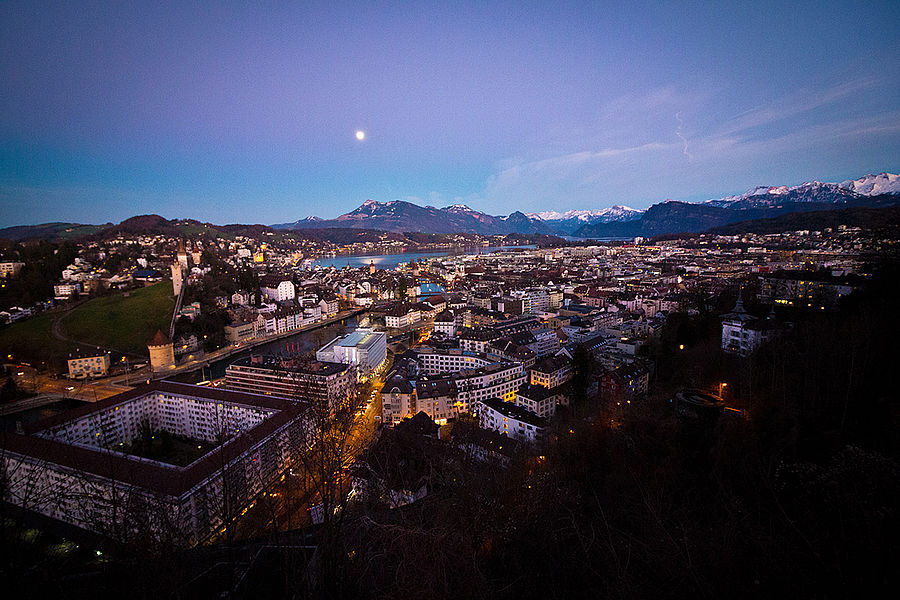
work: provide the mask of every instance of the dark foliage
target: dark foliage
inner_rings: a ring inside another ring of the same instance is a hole
[[[847,597],[867,591],[881,595],[896,586],[896,497],[900,487],[896,435],[898,424],[893,344],[898,331],[884,322],[900,282],[896,267],[884,267],[867,290],[836,315],[810,315],[796,323],[795,331],[745,362],[718,353],[716,315],[674,318],[653,353],[659,364],[658,393],[623,417],[620,428],[601,427],[603,407],[591,399],[557,431],[558,439],[544,458],[500,469],[486,464],[465,465],[420,503],[394,511],[369,506],[347,520],[324,541],[333,563],[326,593],[346,596],[406,598],[433,597],[548,598],[597,597]],[[730,404],[743,403],[750,419],[727,411],[712,425],[684,421],[675,416],[665,392],[686,383],[713,382],[728,379]]]
[[[78,255],[76,246],[70,242],[58,244],[44,241],[24,244],[9,244],[2,253],[6,260],[13,260],[25,263],[25,265],[16,277],[3,278],[3,285],[0,289],[0,310],[14,306],[28,306],[36,302],[53,296],[53,284],[59,277],[60,272],[73,262]]]
[[[900,207],[891,206],[882,208],[849,208],[841,210],[828,210],[789,214],[776,217],[734,223],[710,229],[709,233],[724,235],[734,235],[748,232],[762,234],[767,234],[801,230],[822,230],[826,228],[836,228],[841,225],[863,228],[869,230],[897,230],[900,226]],[[886,198],[900,202],[900,196],[886,196]]]

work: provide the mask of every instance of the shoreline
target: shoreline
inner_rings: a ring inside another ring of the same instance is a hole
[[[237,353],[284,338],[303,333],[327,326],[368,311],[366,306],[353,310],[344,311],[332,317],[318,321],[307,326],[280,333],[272,334],[242,342],[237,346],[231,345],[212,352],[192,361],[164,371],[153,372],[151,379],[163,379],[169,376],[193,372],[204,367],[208,367],[211,362],[216,362]]]

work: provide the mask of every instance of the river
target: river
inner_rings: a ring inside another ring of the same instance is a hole
[[[251,354],[266,354],[291,351],[301,354],[316,350],[335,338],[356,327],[359,322],[359,316],[355,316],[337,323],[302,332],[245,350],[214,362],[198,370],[173,376],[173,380],[188,383],[197,383],[201,381],[222,378],[228,365]],[[414,252],[380,255],[367,255],[343,256],[317,260],[314,265],[324,267],[333,266],[340,268],[349,265],[356,268],[367,266],[372,262],[380,269],[395,269],[399,264],[415,260],[458,254],[479,254],[537,248],[535,245],[488,247],[465,249],[453,249],[437,252]],[[440,288],[430,289],[426,293],[440,293]]]
[[[253,354],[289,353],[295,353],[304,354],[318,349],[333,339],[357,327],[360,316],[353,316],[342,321],[314,329],[305,331],[260,345],[254,347],[213,362],[209,365],[193,371],[176,375],[169,379],[186,383],[197,383],[205,380],[218,379],[224,377],[226,367],[235,361]]]

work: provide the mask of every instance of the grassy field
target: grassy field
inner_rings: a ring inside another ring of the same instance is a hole
[[[142,356],[147,354],[147,342],[159,328],[167,335],[174,305],[171,284],[165,281],[152,286],[110,296],[94,299],[75,309],[63,320],[61,329],[64,335],[72,339]]]
[[[4,361],[9,360],[7,355],[13,355],[13,361],[22,361],[37,366],[44,362],[59,365],[73,348],[68,343],[55,339],[51,332],[52,324],[58,313],[44,313],[32,318],[14,323],[7,327],[0,329],[0,352]]]

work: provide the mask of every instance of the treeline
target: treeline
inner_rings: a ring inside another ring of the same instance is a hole
[[[56,243],[43,241],[36,243],[22,244],[6,242],[4,246],[0,246],[0,255],[6,260],[26,263],[17,276],[0,279],[0,309],[16,306],[26,307],[36,302],[53,297],[53,283],[59,279],[61,273],[78,255],[77,247],[72,242]]]
[[[858,227],[868,230],[878,230],[897,233],[900,229],[900,207],[889,206],[881,208],[856,207],[839,210],[829,210],[791,213],[772,218],[744,221],[721,226],[710,229],[707,233],[722,235],[737,235],[745,233],[768,234],[802,230],[819,231],[828,228],[835,229],[839,226]],[[887,199],[893,198],[898,203],[897,196],[886,196]]]

